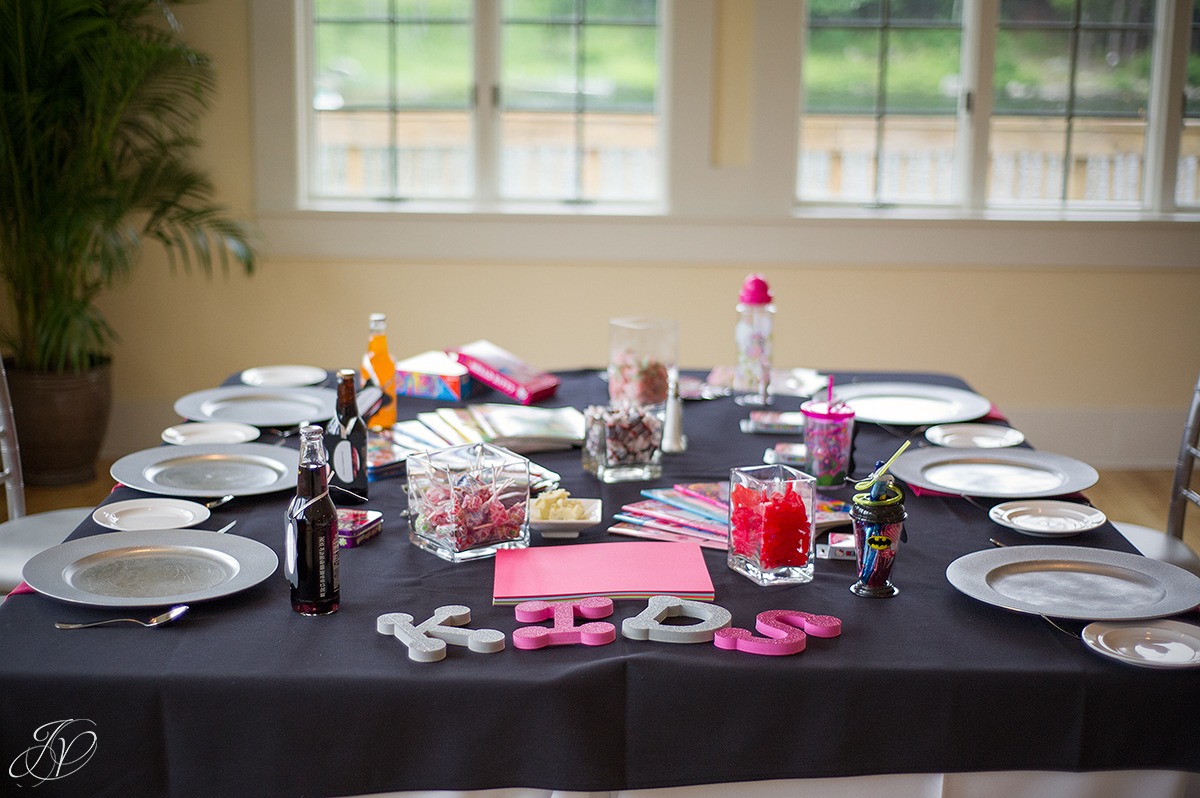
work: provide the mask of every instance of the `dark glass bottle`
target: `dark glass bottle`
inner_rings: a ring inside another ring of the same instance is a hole
[[[356,372],[350,368],[337,371],[337,397],[335,414],[326,427],[324,441],[330,464],[329,483],[338,504],[359,503],[366,500],[368,495],[367,451],[367,427],[358,410],[355,386]]]
[[[337,612],[340,602],[339,563],[336,508],[329,494],[326,459],[322,427],[308,424],[301,429],[301,443],[296,494],[287,509],[285,549],[285,574],[291,585],[291,602],[294,610],[306,615],[321,615]]]

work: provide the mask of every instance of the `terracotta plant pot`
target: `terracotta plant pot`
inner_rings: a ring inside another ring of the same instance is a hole
[[[55,486],[88,482],[95,478],[95,466],[109,420],[111,405],[111,365],[106,363],[81,374],[63,374],[17,371],[9,367],[8,376],[25,484],[32,486]]]

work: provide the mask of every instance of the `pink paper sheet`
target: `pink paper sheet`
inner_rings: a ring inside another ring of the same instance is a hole
[[[614,598],[639,599],[661,594],[696,600],[714,600],[714,588],[699,545],[694,543],[657,542],[617,542],[499,550],[495,559],[494,604],[514,604],[529,600],[565,600],[599,596]]]

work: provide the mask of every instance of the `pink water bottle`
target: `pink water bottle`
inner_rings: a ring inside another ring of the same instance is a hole
[[[770,403],[769,389],[772,354],[773,319],[775,311],[769,286],[761,274],[752,274],[747,276],[741,288],[737,307],[738,319],[735,330],[737,353],[733,387],[735,391],[745,395],[737,397],[741,403],[765,405]]]

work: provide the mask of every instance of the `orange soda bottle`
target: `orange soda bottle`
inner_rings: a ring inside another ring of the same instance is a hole
[[[375,313],[369,316],[370,332],[367,351],[363,358],[362,375],[365,384],[372,383],[380,388],[384,395],[383,404],[376,413],[366,419],[368,426],[375,427],[389,428],[396,423],[396,376],[395,361],[389,352],[386,333],[386,314]]]

